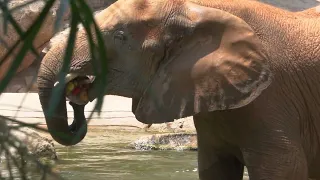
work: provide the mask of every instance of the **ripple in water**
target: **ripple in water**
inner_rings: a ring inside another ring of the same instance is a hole
[[[197,153],[188,151],[137,151],[126,148],[127,145],[134,140],[138,139],[142,135],[146,135],[145,133],[141,134],[124,132],[108,132],[99,133],[94,135],[89,132],[87,137],[80,143],[73,147],[63,147],[56,144],[59,160],[55,168],[64,178],[71,180],[99,180],[103,179],[114,180],[161,180],[165,179],[174,180],[194,180],[198,179],[197,158]]]
[[[88,134],[84,141],[73,147],[63,147],[56,144],[59,161],[54,169],[67,179],[74,180],[99,180],[103,179],[114,180],[151,180],[149,179],[158,180],[168,179],[177,180],[193,180],[198,179],[197,171],[192,171],[197,168],[197,157],[196,152],[161,151],[138,151],[127,148],[126,147],[129,143],[141,136],[143,134],[132,133],[110,132],[96,135]]]

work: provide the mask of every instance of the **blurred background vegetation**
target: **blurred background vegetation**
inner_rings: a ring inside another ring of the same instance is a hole
[[[5,43],[0,36],[0,45],[6,47],[6,51],[0,59],[0,68],[12,60],[5,74],[0,80],[0,92],[2,94],[12,78],[14,77],[24,59],[30,52],[35,56],[37,61],[41,61],[41,55],[33,46],[35,38],[45,21],[46,17],[51,15],[50,11],[56,3],[59,3],[53,29],[55,33],[62,29],[62,25],[63,16],[66,11],[70,11],[70,24],[67,49],[64,59],[64,64],[60,72],[59,78],[60,84],[54,89],[53,98],[63,92],[64,88],[64,78],[68,71],[72,54],[77,30],[80,23],[87,33],[91,52],[91,57],[97,60],[102,59],[106,59],[106,55],[104,51],[104,43],[98,27],[94,20],[94,14],[85,0],[61,0],[57,2],[58,0],[30,0],[13,8],[8,7],[10,0],[0,0],[0,12],[2,20],[1,30],[4,34],[8,33],[8,27],[13,28],[19,36],[18,40],[14,44],[10,46]],[[27,146],[11,133],[12,129],[17,130],[22,127],[29,127],[46,133],[46,129],[38,127],[37,124],[31,124],[23,123],[13,119],[0,115],[0,179],[58,179],[62,179],[60,176],[54,173],[50,164],[41,161],[32,155],[28,153]],[[44,5],[39,14],[32,23],[30,27],[24,30],[13,16],[13,12],[25,7],[26,6],[39,1],[43,1]],[[96,102],[94,111],[100,111],[103,101],[104,83],[99,83],[101,86],[101,91]],[[100,81],[105,81],[106,67],[95,72],[96,79]],[[98,70],[97,63],[93,63],[94,69]],[[101,61],[102,67],[106,66],[105,61]],[[12,123],[18,124],[14,126],[8,126]],[[55,108],[55,103],[50,108]],[[35,75],[34,80],[37,79]]]

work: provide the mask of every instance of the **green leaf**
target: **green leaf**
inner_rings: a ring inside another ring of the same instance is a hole
[[[55,23],[54,28],[54,33],[57,33],[61,28],[62,24],[63,16],[68,8],[69,8],[69,4],[67,0],[61,0],[59,6],[58,11],[57,9],[57,14]]]
[[[3,15],[3,30],[5,35],[7,35],[8,23],[8,18],[7,20],[8,16],[8,12],[5,12],[4,10]],[[2,4],[6,7],[8,7],[8,2],[9,1],[5,0],[4,1]]]
[[[77,31],[77,27],[79,20],[78,16],[76,15],[72,17],[71,22],[71,26],[68,41],[67,47],[65,52],[63,65],[59,73],[59,79],[58,77],[59,84],[53,89],[52,96],[50,100],[50,105],[51,105],[48,111],[48,116],[52,116],[60,100],[60,98],[64,92],[65,84],[65,78],[70,68],[70,64],[73,53],[75,42]],[[72,5],[71,8],[72,13],[78,13],[74,10],[77,8]]]
[[[92,59],[93,71],[95,72],[93,72],[96,76],[98,75],[98,71],[97,70],[99,67],[96,62],[95,59],[97,59],[96,56],[95,52],[97,51],[96,48],[97,48],[94,42],[94,38],[91,31],[91,27],[93,23],[89,21],[86,21],[81,18],[80,17],[80,22],[81,22],[84,28],[87,33],[86,32],[88,39],[89,45],[91,57],[93,60]],[[94,111],[92,111],[87,119],[89,119],[88,122],[89,123],[94,113]],[[96,85],[98,80],[97,81],[97,77],[94,82],[94,87]],[[73,2],[74,4],[74,1]]]
[[[99,54],[100,66],[101,73],[98,73],[97,76],[96,80],[101,81],[99,82],[95,82],[100,84],[101,86],[97,89],[99,89],[97,102],[95,106],[94,110],[97,110],[99,115],[100,115],[101,110],[103,103],[103,98],[105,94],[106,85],[107,65],[107,56],[105,52],[105,47],[102,35],[99,28],[96,23],[92,12],[90,8],[85,2],[84,0],[77,0],[77,3],[79,3],[79,7],[80,11],[85,19],[83,20],[85,21],[92,22],[94,26],[95,31],[94,33],[96,36],[98,42],[98,46],[97,49]],[[94,61],[98,59],[93,59],[93,61]]]
[[[98,76],[98,72],[99,74],[98,69],[101,67],[97,64],[96,60],[98,59],[95,52],[97,52],[98,51],[96,46],[94,42],[94,39],[93,34],[91,30],[91,28],[93,24],[93,22],[87,20],[83,20],[81,17],[81,23],[83,24],[84,28],[87,33],[89,45],[92,60],[93,70],[95,75]],[[97,77],[96,78],[94,82],[93,81],[94,85],[93,84],[95,90],[96,89],[95,86],[101,86],[101,83],[99,83],[99,79],[101,78]],[[90,120],[92,117],[95,111],[93,110],[90,114],[88,118],[90,122]],[[96,102],[95,107],[97,107],[98,107]],[[97,108],[93,108],[95,109]]]

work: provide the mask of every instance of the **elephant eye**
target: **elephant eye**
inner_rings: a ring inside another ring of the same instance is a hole
[[[116,39],[121,41],[125,41],[126,39],[125,34],[124,36],[124,31],[120,30],[121,31],[117,31],[114,33],[114,37],[115,41]]]

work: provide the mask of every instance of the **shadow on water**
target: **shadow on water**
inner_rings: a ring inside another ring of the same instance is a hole
[[[112,131],[108,130],[103,132],[88,133],[88,136],[80,143],[73,147],[64,147],[56,145],[59,160],[54,169],[67,179],[74,180],[99,180],[104,179],[113,180],[147,180],[151,179],[156,180],[170,179],[175,180],[193,180],[198,179],[197,164],[197,156],[196,152],[183,151],[138,151],[127,148],[128,143],[133,141],[142,135],[146,135],[146,133]]]

